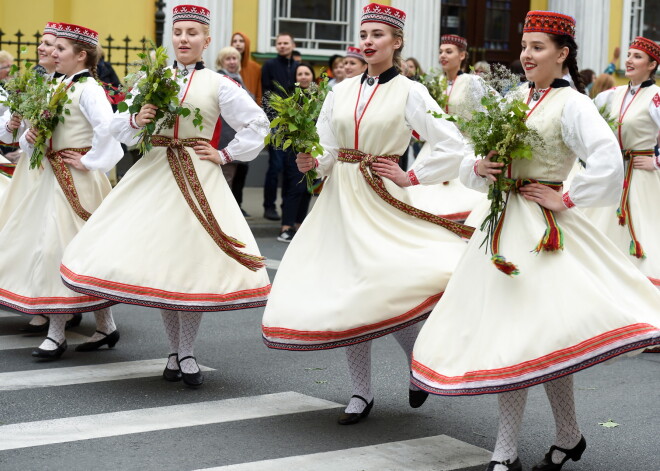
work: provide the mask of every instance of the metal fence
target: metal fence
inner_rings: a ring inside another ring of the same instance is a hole
[[[100,44],[104,51],[104,59],[112,65],[118,75],[123,77],[129,73],[129,68],[132,63],[131,58],[135,53],[144,51],[149,44],[150,40],[144,37],[138,40],[134,40],[127,36],[121,40],[117,40],[110,35],[103,42],[101,39]],[[0,28],[0,50],[6,50],[14,56],[16,64],[20,66],[25,62],[34,63],[38,63],[38,54],[36,48],[40,44],[42,35],[40,30],[31,36],[24,35],[20,30],[12,36],[5,33]],[[22,49],[26,47],[28,48],[26,54]],[[121,73],[123,67],[123,76]]]

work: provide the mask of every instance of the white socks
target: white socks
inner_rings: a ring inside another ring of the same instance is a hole
[[[60,344],[65,341],[65,328],[66,322],[73,316],[64,314],[54,314],[48,316],[50,320],[49,328],[47,336],[48,337],[56,341]],[[58,345],[46,338],[39,347],[41,350],[57,350]]]
[[[89,340],[91,342],[101,340],[116,330],[116,326],[110,308],[106,308],[94,312],[95,319],[96,323],[96,330],[100,332],[95,332]],[[102,332],[103,334],[98,333]]]
[[[527,389],[519,389],[512,391],[502,393],[498,395],[499,409],[499,426],[497,439],[493,456],[491,460],[500,462],[507,461],[514,462],[518,455],[517,450],[519,434],[521,426],[528,393]],[[493,471],[506,471],[506,467],[502,465],[496,465]]]
[[[194,344],[202,319],[203,313],[197,312],[172,311],[162,309],[161,313],[170,346],[171,353],[178,353],[178,358],[183,358],[187,356],[193,356]],[[181,364],[181,370],[185,373],[196,373],[199,369],[195,361],[191,359],[185,359]],[[168,359],[167,368],[175,370],[179,368],[176,357],[173,356]]]
[[[555,421],[556,429],[556,440],[555,445],[561,448],[568,449],[574,448],[580,440],[582,435],[577,422],[573,389],[573,375],[568,375],[549,382],[544,383],[545,390],[551,405]],[[552,462],[558,465],[566,455],[560,451],[555,450],[552,455]]]
[[[374,398],[371,389],[371,341],[366,341],[346,347],[346,352],[351,379],[353,387],[353,395],[359,395],[369,402]],[[349,403],[345,410],[346,413],[360,413],[366,408],[367,404],[362,400],[355,398],[351,398]]]
[[[409,369],[412,361],[412,355],[415,342],[422,326],[422,322],[417,322],[417,323],[397,331],[392,334],[403,350],[407,357]],[[416,391],[420,390],[416,386],[409,382],[409,389]]]

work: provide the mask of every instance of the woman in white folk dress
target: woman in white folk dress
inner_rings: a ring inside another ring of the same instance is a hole
[[[98,36],[95,31],[76,25],[60,24],[52,55],[58,72],[64,75],[69,103],[64,105],[67,110],[64,121],[57,126],[47,144],[48,148],[42,163],[41,174],[31,179],[22,199],[0,229],[0,304],[28,314],[45,314],[49,316],[48,337],[32,355],[41,360],[58,359],[67,348],[65,334],[66,314],[95,311],[97,332],[88,341],[78,346],[77,351],[89,351],[104,345],[113,347],[120,338],[109,308],[114,302],[73,292],[62,284],[59,274],[59,267],[65,247],[82,227],[110,190],[110,184],[104,172],[109,170],[123,154],[121,147],[110,135],[109,126],[112,119],[111,107],[103,90],[94,79],[96,73]],[[37,135],[31,127],[25,134],[25,155],[21,160],[29,161]]]
[[[486,235],[477,229],[443,296],[422,329],[415,345],[412,366],[414,384],[434,394],[451,396],[499,393],[500,424],[493,458],[487,469],[491,471],[522,470],[516,449],[529,386],[543,383],[552,408],[556,426],[556,441],[544,458],[531,469],[538,471],[559,470],[568,459],[579,461],[586,447],[575,414],[572,373],[619,355],[660,343],[660,294],[608,238],[593,226],[579,208],[610,204],[618,199],[623,173],[619,150],[613,134],[588,97],[570,87],[562,78],[562,66],[567,65],[579,90],[582,86],[577,69],[574,19],[554,12],[529,11],[524,24],[521,59],[531,86],[520,96],[529,102],[528,124],[542,136],[544,145],[534,148],[532,160],[515,160],[505,172],[517,191],[511,191],[493,243],[494,251],[519,267],[519,275],[509,276],[499,270],[481,245]],[[486,191],[503,164],[484,159],[467,158],[461,165],[461,180],[470,187]],[[532,251],[548,229],[563,233],[552,250]],[[587,167],[575,176],[570,188],[564,195],[559,191],[577,156]]]
[[[186,118],[179,116],[173,127],[163,129],[151,141],[153,147],[130,169],[86,227],[72,242],[64,255],[61,271],[63,281],[74,290],[115,301],[160,308],[171,351],[163,375],[166,381],[182,381],[191,388],[202,386],[203,377],[194,355],[194,343],[204,312],[251,308],[264,305],[270,289],[270,282],[253,236],[227,184],[220,166],[234,160],[250,161],[258,155],[270,127],[265,114],[243,88],[229,78],[203,66],[202,53],[209,43],[210,11],[192,4],[174,7],[172,40],[176,57],[173,69],[180,88],[179,97],[184,107],[199,108],[203,121],[203,130],[194,127],[192,114]],[[113,135],[127,145],[137,144],[139,130],[154,119],[156,108],[146,103],[137,114],[117,113],[112,124]],[[219,152],[210,142],[220,114],[236,132],[235,138]]]
[[[364,8],[361,24],[361,49],[368,64],[367,72],[336,85],[326,98],[317,126],[324,154],[316,160],[309,154],[298,154],[298,167],[303,173],[316,166],[321,177],[328,176],[325,188],[282,259],[264,315],[262,330],[265,343],[271,348],[303,351],[345,347],[353,386],[353,395],[339,420],[339,424],[354,424],[368,415],[375,401],[371,386],[371,340],[392,333],[409,358],[421,322],[439,299],[466,245],[462,238],[471,235],[469,228],[422,211],[410,205],[404,186],[435,183],[455,177],[466,147],[454,124],[434,118],[427,111],[440,109],[424,86],[403,76],[397,68],[402,50],[405,13],[397,9],[373,3]],[[407,173],[399,168],[397,160],[408,146],[413,128],[432,146],[432,154],[423,166]],[[410,405],[420,407],[428,395],[414,387],[410,390]]]

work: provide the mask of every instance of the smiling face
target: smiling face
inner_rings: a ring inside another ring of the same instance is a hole
[[[339,58],[333,62],[332,71],[334,78],[339,82],[346,78],[345,67],[344,62],[345,64],[345,58]]]
[[[46,34],[42,36],[41,41],[37,49],[39,60],[38,64],[43,67],[50,73],[55,70],[55,65],[54,60],[52,56],[53,51],[55,48],[56,36],[50,34]]]
[[[558,48],[548,34],[539,32],[529,32],[523,34],[521,44],[522,48],[520,58],[527,79],[531,82],[535,82],[538,88],[547,88],[555,78],[562,78],[562,74],[563,64],[567,57],[569,52],[568,47]]]
[[[346,78],[351,78],[363,74],[366,69],[367,64],[358,59],[354,57],[346,57],[344,61],[344,70]]]
[[[372,22],[362,24],[360,32],[360,47],[367,63],[370,66],[384,65],[386,67],[392,65],[395,51],[402,46],[402,42],[400,38],[394,36],[392,27],[380,23]]]
[[[201,61],[203,50],[207,47],[211,40],[205,30],[204,25],[194,21],[177,21],[173,26],[172,42],[176,57],[177,62],[183,65],[189,65]]]
[[[302,88],[308,88],[313,80],[313,74],[311,70],[305,65],[300,65],[296,70],[296,81],[300,86]]]
[[[276,42],[275,46],[277,51],[277,54],[284,57],[290,58],[295,47],[295,44],[291,36],[287,34],[282,34],[276,38]]]
[[[655,68],[658,64],[647,53],[637,49],[629,49],[627,57],[625,64],[626,68],[625,74],[634,84],[638,84],[648,79]]]
[[[466,51],[461,51],[456,45],[450,44],[444,44],[440,46],[439,62],[444,73],[447,74],[455,75],[460,68],[462,62],[465,58],[467,54]]]
[[[222,64],[222,68],[231,73],[237,73],[239,68],[240,57],[234,53],[235,54],[229,54],[223,58]]]
[[[245,52],[245,40],[242,35],[238,34],[235,34],[232,39],[231,42],[231,46],[238,50],[241,55]]]
[[[55,43],[55,46],[52,53],[52,57],[55,65],[55,71],[66,76],[70,76],[86,68],[85,62],[87,58],[87,53],[84,51],[76,52],[72,41],[62,38],[58,38]]]

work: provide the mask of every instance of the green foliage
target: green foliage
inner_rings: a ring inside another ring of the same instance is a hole
[[[431,96],[438,104],[442,110],[446,110],[448,105],[449,97],[447,93],[448,83],[446,76],[442,72],[432,68],[428,73],[424,74],[420,77],[421,83],[426,86]]]
[[[602,107],[598,108],[600,114],[607,123],[611,130],[616,134],[620,124],[618,120],[615,116],[611,115],[608,109],[607,105],[603,105]]]
[[[132,114],[137,114],[146,103],[157,107],[155,118],[141,129],[138,134],[140,139],[138,145],[138,150],[143,154],[152,149],[151,138],[162,130],[173,127],[178,116],[185,118],[191,116],[191,108],[181,104],[178,97],[180,87],[175,78],[173,69],[168,67],[168,57],[164,46],[157,47],[152,42],[151,49],[139,54],[139,70],[125,78],[126,99],[117,105],[120,112],[128,111]],[[192,111],[193,117],[193,125],[201,130],[203,120],[198,107]],[[130,104],[126,101],[133,99]]]
[[[514,159],[533,159],[532,147],[543,147],[543,140],[536,130],[529,128],[526,123],[529,106],[513,92],[506,98],[498,94],[519,87],[519,79],[506,68],[496,65],[484,77],[484,94],[481,100],[482,110],[473,110],[470,120],[457,117],[450,118],[470,141],[477,156],[486,157],[492,150],[498,153],[491,158],[491,162],[501,162],[505,164],[502,173],[497,176],[497,181],[491,184],[488,194],[491,204],[490,211],[480,228],[487,233],[482,245],[491,242],[501,214],[506,204],[506,198],[511,186],[510,180],[505,177],[507,169]],[[443,114],[434,113],[435,117],[448,119]]]
[[[276,112],[277,117],[270,122],[271,132],[265,139],[265,145],[271,144],[276,147],[285,150],[291,148],[294,152],[308,153],[315,157],[323,155],[323,149],[319,142],[319,138],[316,128],[316,122],[319,117],[323,103],[329,91],[328,78],[324,73],[319,84],[312,83],[307,89],[303,89],[296,84],[294,91],[289,95],[280,85],[281,96],[274,93],[270,94],[268,98],[269,105]],[[308,189],[311,193],[314,188],[314,182],[318,177],[316,170],[312,169],[305,174]]]
[[[9,109],[11,114],[23,115],[20,111],[29,95],[29,90],[35,87],[42,88],[37,82],[44,82],[46,78],[30,66],[29,62],[25,62],[22,72],[16,64],[11,67],[8,79],[4,83],[3,87],[6,93],[6,99],[0,102]],[[14,130],[12,137],[14,142],[17,140],[17,134],[18,130]]]

